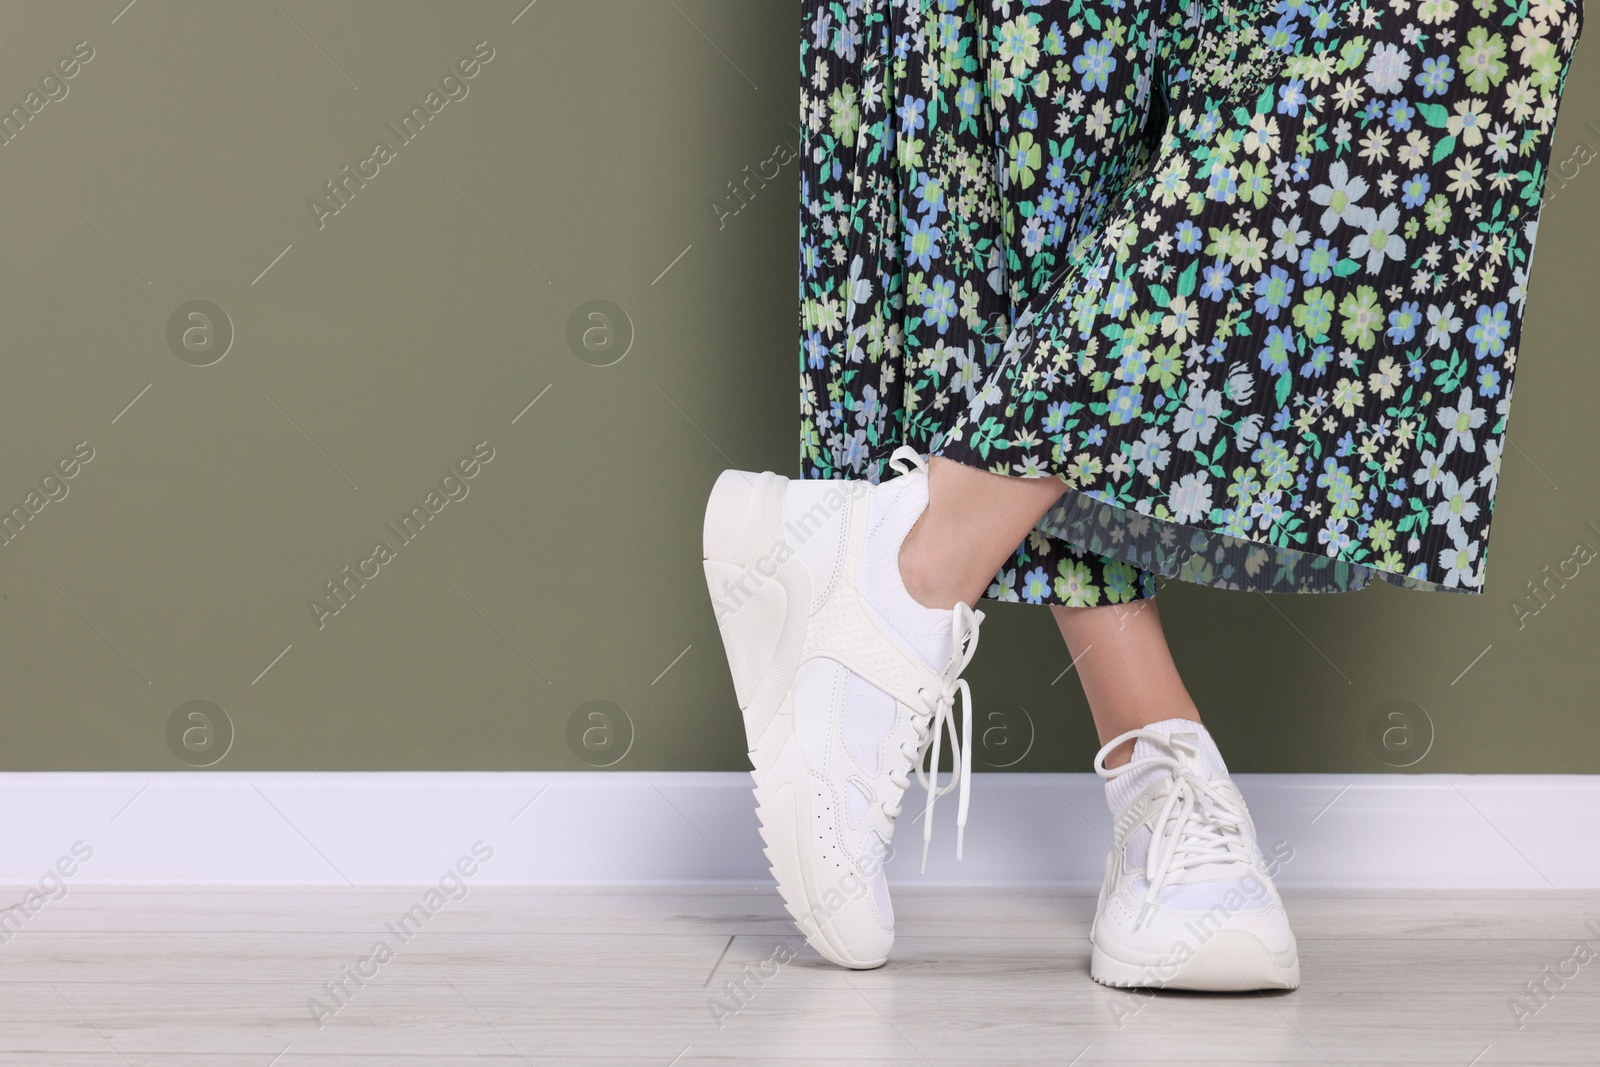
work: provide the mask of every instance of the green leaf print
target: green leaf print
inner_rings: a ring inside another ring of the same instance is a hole
[[[1429,126],[1437,128],[1446,128],[1449,118],[1449,112],[1447,108],[1440,104],[1423,102],[1419,102],[1415,105],[1418,112],[1422,115]]]
[[[1456,143],[1456,137],[1452,135],[1442,138],[1435,147],[1432,156],[1432,162],[1437,163],[1449,155],[1454,150]]]
[[[1177,284],[1177,296],[1182,297],[1187,297],[1195,290],[1199,260],[1194,260],[1179,276]]]

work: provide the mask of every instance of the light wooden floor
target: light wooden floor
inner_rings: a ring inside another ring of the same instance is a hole
[[[419,889],[84,889],[46,905],[0,948],[0,1064],[292,1067],[297,1064],[789,1064],[1431,1064],[1449,1067],[1600,1063],[1600,958],[1580,965],[1519,1030],[1507,1002],[1529,981],[1566,969],[1580,941],[1600,952],[1600,893],[1297,893],[1287,898],[1301,945],[1304,986],[1296,993],[1265,996],[1139,995],[1100,988],[1086,977],[1090,895],[1058,890],[897,892],[900,933],[893,962],[879,972],[847,972],[822,962],[791,932],[772,891],[687,889],[525,890],[478,888],[440,910],[403,946],[384,926],[422,897]],[[319,1029],[307,1003],[345,968],[368,958],[380,937],[397,952]],[[708,1004],[747,965],[771,958],[780,944],[800,951],[718,1027]]]

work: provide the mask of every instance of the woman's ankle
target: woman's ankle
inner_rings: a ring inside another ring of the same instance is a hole
[[[1149,728],[1153,723],[1175,720],[1182,720],[1192,723],[1201,730],[1205,729],[1197,708],[1190,702],[1175,702],[1176,706],[1164,707],[1160,713],[1148,712],[1141,714],[1124,714],[1114,717],[1115,725],[1098,726],[1102,735],[1102,744],[1130,730]],[[1108,770],[1130,762],[1136,741],[1130,739],[1108,753],[1105,763]]]

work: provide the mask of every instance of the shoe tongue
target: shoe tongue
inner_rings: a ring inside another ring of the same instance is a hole
[[[1177,733],[1169,736],[1171,754],[1185,767],[1203,778],[1209,778],[1200,749],[1200,743],[1198,735],[1194,733]]]
[[[1197,734],[1190,732],[1168,734],[1168,742],[1165,746],[1141,737],[1137,742],[1132,758],[1165,757],[1177,760],[1180,765],[1207,780],[1211,778],[1201,751],[1200,740]]]

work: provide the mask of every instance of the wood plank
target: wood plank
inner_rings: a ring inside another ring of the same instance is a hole
[[[874,972],[845,972],[819,959],[792,931],[770,889],[672,887],[592,890],[476,888],[437,912],[402,946],[385,927],[419,899],[420,890],[79,888],[42,909],[0,945],[0,1064],[254,1065],[388,1063],[669,1064],[960,1063],[1079,1064],[1471,1064],[1593,1064],[1600,1041],[1600,963],[1587,963],[1518,1027],[1507,1003],[1586,941],[1600,944],[1584,923],[1600,920],[1597,894],[1564,892],[1290,893],[1287,899],[1302,945],[1304,987],[1291,995],[1138,994],[1101,988],[1087,978],[1089,894],[1059,889],[902,891],[895,896],[902,930],[891,965]],[[306,1003],[342,974],[386,935],[399,949],[318,1028]]]

